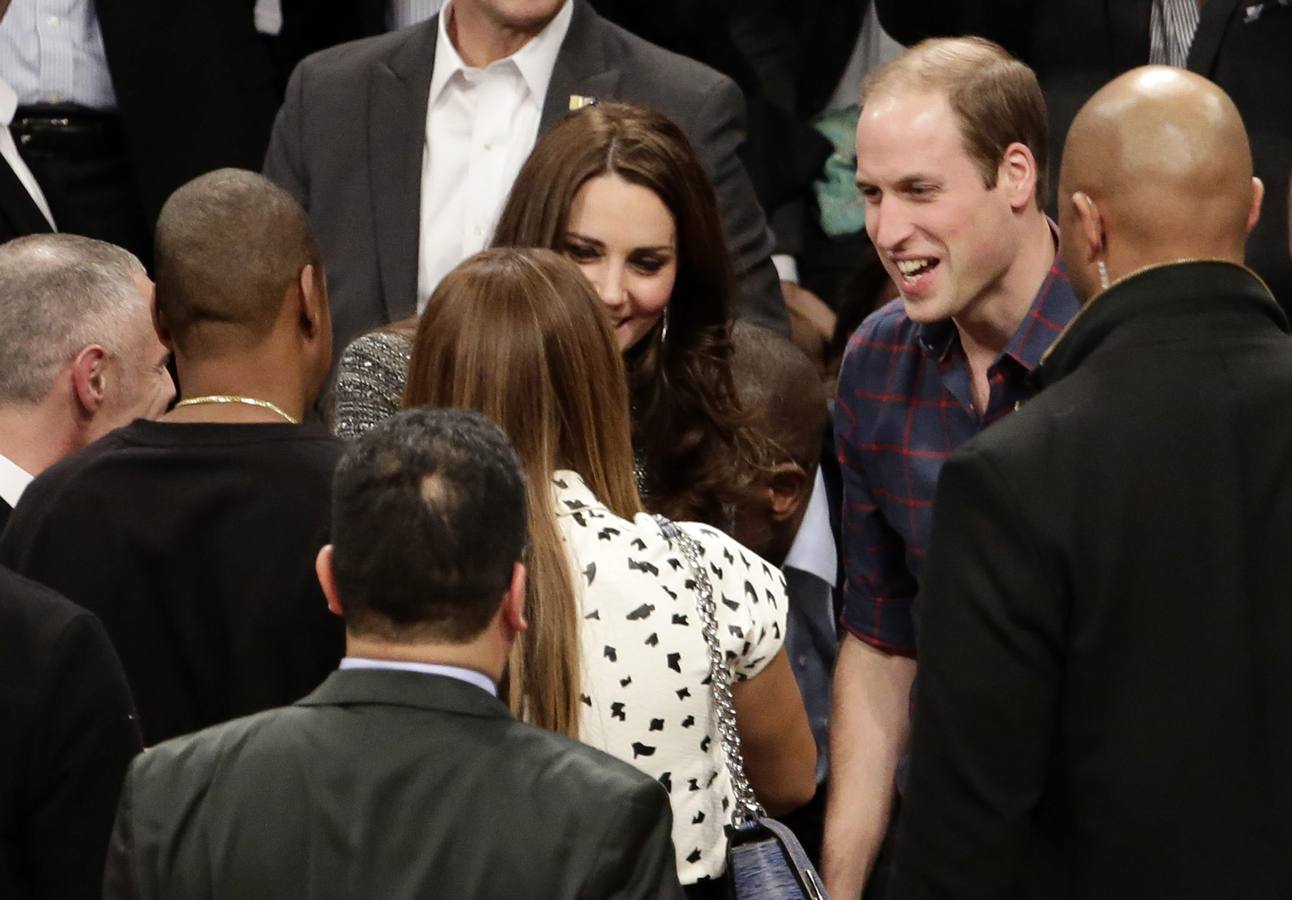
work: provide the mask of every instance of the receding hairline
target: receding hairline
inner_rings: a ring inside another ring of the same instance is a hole
[[[860,104],[863,108],[873,96],[920,91],[942,94],[950,98],[959,82],[958,77],[968,70],[985,74],[988,67],[1011,67],[1023,64],[998,45],[984,38],[961,37],[928,39],[913,46],[895,58],[873,70],[864,78],[861,87]]]

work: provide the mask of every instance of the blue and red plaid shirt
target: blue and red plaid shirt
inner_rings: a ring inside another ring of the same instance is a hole
[[[1032,395],[1026,379],[1045,351],[1078,310],[1078,301],[1057,258],[1021,325],[989,369],[990,396],[985,416],[974,411],[970,371],[953,322],[918,325],[906,317],[900,298],[867,317],[852,338],[838,378],[834,425],[843,478],[842,543],[846,576],[841,624],[860,639],[886,652],[915,657],[914,603],[930,537],[936,483],[943,462],[955,449]]]

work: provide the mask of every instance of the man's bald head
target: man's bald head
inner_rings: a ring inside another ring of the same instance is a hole
[[[177,189],[166,202],[158,219],[155,244],[158,312],[179,352],[209,355],[257,341],[267,336],[277,319],[288,291],[298,284],[306,265],[321,285],[321,256],[305,213],[294,198],[259,174],[236,169],[222,169],[200,176]]]
[[[1089,100],[1074,119],[1065,144],[1060,181],[1059,208],[1063,237],[1063,255],[1079,294],[1085,300],[1098,291],[1097,262],[1103,262],[1112,280],[1151,265],[1185,259],[1215,258],[1243,262],[1246,237],[1257,220],[1262,187],[1252,176],[1251,154],[1243,122],[1233,102],[1219,87],[1202,77],[1177,68],[1153,66],[1136,69],[1110,82]]]

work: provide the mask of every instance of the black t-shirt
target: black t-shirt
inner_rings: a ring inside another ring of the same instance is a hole
[[[137,420],[46,470],[27,489],[0,539],[0,560],[99,615],[119,653],[139,711],[145,741],[150,744],[224,720],[293,701],[312,690],[337,663],[343,651],[343,625],[329,613],[314,573],[314,559],[329,533],[331,477],[343,445],[319,426],[279,424],[184,424]]]

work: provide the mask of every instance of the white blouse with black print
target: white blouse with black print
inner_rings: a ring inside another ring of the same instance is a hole
[[[568,551],[580,601],[582,665],[580,739],[626,761],[657,779],[669,792],[674,819],[673,836],[680,879],[684,885],[723,873],[726,842],[724,830],[734,798],[718,738],[708,678],[708,650],[701,628],[696,591],[686,586],[694,578],[684,558],[672,549],[652,517],[641,513],[629,522],[609,511],[588,489],[579,475],[562,469],[554,478],[555,514]],[[783,644],[787,606],[785,583],[779,570],[726,535],[700,523],[678,523],[703,546],[715,594],[720,643],[738,680],[760,673]]]

